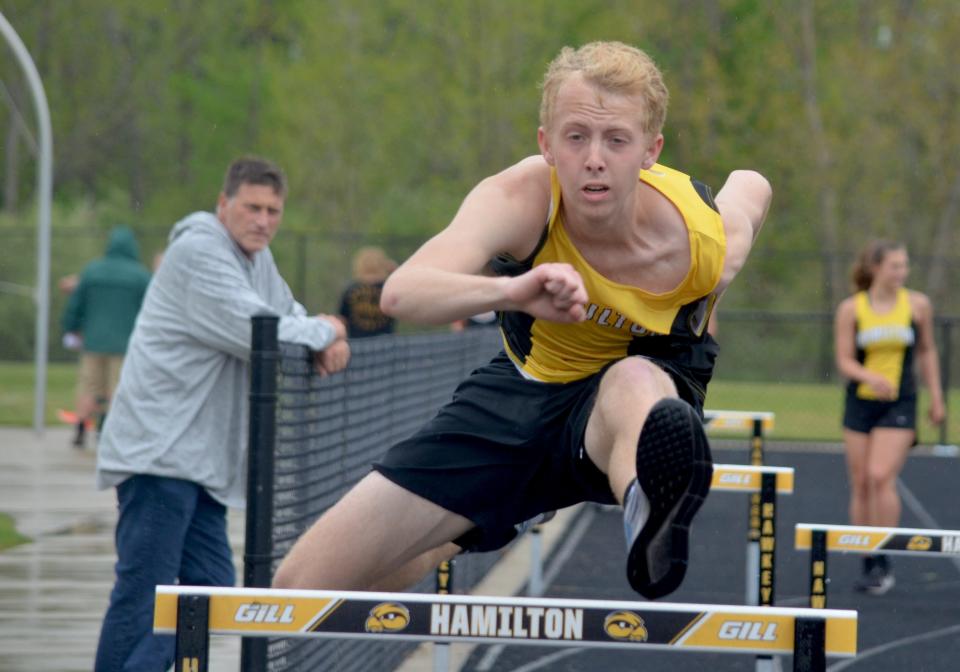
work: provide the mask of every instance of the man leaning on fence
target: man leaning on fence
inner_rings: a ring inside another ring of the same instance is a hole
[[[215,213],[195,212],[174,225],[165,257],[148,290],[130,345],[119,386],[101,438],[97,468],[98,488],[117,488],[118,505],[116,581],[101,631],[95,666],[97,672],[120,670],[166,670],[174,660],[174,637],[152,635],[154,592],[157,584],[235,585],[235,571],[227,536],[226,507],[244,506],[246,461],[245,438],[252,315],[265,312],[279,315],[279,339],[311,347],[321,376],[345,368],[350,353],[341,321],[329,315],[308,316],[278,272],[268,246],[281,221],[286,193],[286,179],[277,165],[259,158],[240,158],[229,166]]]

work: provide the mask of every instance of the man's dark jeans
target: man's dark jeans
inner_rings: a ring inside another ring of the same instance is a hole
[[[152,630],[156,586],[178,583],[185,585],[234,586],[235,574],[226,528],[226,508],[211,497],[202,486],[189,481],[146,475],[135,475],[117,486],[119,517],[115,536],[117,549],[116,580],[102,627],[95,665],[95,672],[164,672],[174,662],[174,637],[170,635],[153,635]]]

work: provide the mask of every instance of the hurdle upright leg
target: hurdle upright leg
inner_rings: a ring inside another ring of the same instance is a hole
[[[749,502],[748,519],[748,534],[746,568],[746,586],[745,605],[761,605],[759,585],[760,570],[761,504],[761,492],[751,494]],[[759,418],[753,418],[752,433],[750,445],[750,456],[749,465],[754,466],[764,466],[763,420]]]
[[[811,536],[810,573],[810,598],[809,603],[811,608],[827,608],[827,586],[828,582],[827,571],[827,534],[825,530],[813,530]]]
[[[207,672],[209,660],[209,596],[200,594],[183,594],[178,596],[174,672]]]
[[[775,552],[776,530],[776,483],[777,475],[772,473],[764,473],[761,478],[760,505],[760,533],[758,543],[759,550],[756,581],[758,596],[758,606],[770,607],[774,605],[775,595]],[[755,665],[755,672],[778,672],[780,668],[779,660],[770,656],[758,656]]]
[[[826,643],[825,620],[817,618],[798,617],[795,621],[794,634],[794,657],[793,672],[826,672],[826,656],[825,649]]]
[[[452,560],[442,561],[438,567],[436,574],[436,593],[439,595],[449,595],[453,589],[453,572],[456,561]],[[450,665],[450,644],[439,642],[433,642],[433,672],[448,672]]]

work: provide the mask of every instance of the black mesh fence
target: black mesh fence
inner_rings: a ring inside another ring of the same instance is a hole
[[[269,524],[272,530],[269,554],[273,571],[298,537],[370,469],[370,465],[393,444],[411,434],[449,400],[458,382],[477,366],[489,360],[501,347],[497,329],[479,328],[461,332],[385,336],[352,341],[352,363],[344,373],[325,378],[314,375],[308,350],[302,346],[280,343],[277,364],[277,399],[272,471],[272,515],[267,521],[257,520],[256,525]],[[415,645],[407,643],[379,643],[290,638],[270,640],[266,650],[267,668],[272,671],[319,670],[357,671],[393,669]],[[453,570],[454,592],[466,591],[477,583],[500,556],[499,552],[458,557]],[[434,578],[428,576],[414,591],[435,592]]]
[[[266,520],[248,521],[248,555],[251,533],[265,525],[271,529],[266,550],[252,552],[263,560],[264,572],[272,571],[302,532],[348,490],[391,445],[413,433],[449,399],[457,383],[476,367],[490,359],[501,347],[498,330],[490,328],[462,332],[384,336],[352,342],[353,356],[350,367],[342,374],[322,379],[313,373],[307,348],[281,343],[276,359],[277,404],[270,417],[277,426],[271,430],[270,503]],[[720,314],[721,355],[707,399],[707,408],[775,412],[777,424],[771,439],[839,441],[843,383],[833,365],[832,313],[779,314],[727,310]],[[305,639],[272,639],[264,651],[268,670],[344,670],[393,669],[414,645],[397,643],[377,644]],[[960,354],[954,346],[957,319],[937,318],[935,329],[950,414],[946,426],[935,429],[918,416],[921,443],[960,443],[960,395],[951,394],[950,386],[960,379]],[[464,591],[475,585],[498,559],[499,553],[459,557],[454,570],[454,592]],[[436,589],[430,576],[414,590],[428,593]]]

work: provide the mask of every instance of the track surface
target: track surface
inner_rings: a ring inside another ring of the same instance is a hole
[[[828,607],[859,611],[859,656],[855,659],[828,659],[828,670],[858,672],[945,672],[960,669],[960,559],[893,556],[897,585],[883,597],[866,597],[851,590],[863,556],[829,554]],[[796,493],[777,498],[776,601],[777,606],[807,606],[808,553],[793,550],[793,525],[798,522],[846,524],[847,490],[844,460],[840,453],[806,453],[799,450],[767,451],[766,464],[796,468]],[[715,492],[709,496],[693,525],[691,565],[683,586],[665,600],[676,602],[744,604],[748,495]],[[501,648],[477,647],[462,670],[466,672],[580,672],[641,670],[655,672],[720,672],[755,669],[753,657],[740,655],[552,648],[518,646]],[[564,560],[559,550],[545,563],[549,583],[544,595],[551,597],[640,600],[628,585],[624,570],[626,553],[619,511],[597,508],[583,514],[592,517],[572,552]],[[916,456],[909,459],[901,478],[903,502],[902,527],[960,529],[960,459]],[[714,450],[717,463],[747,463],[747,450]],[[782,661],[784,671],[792,668],[789,656]]]

